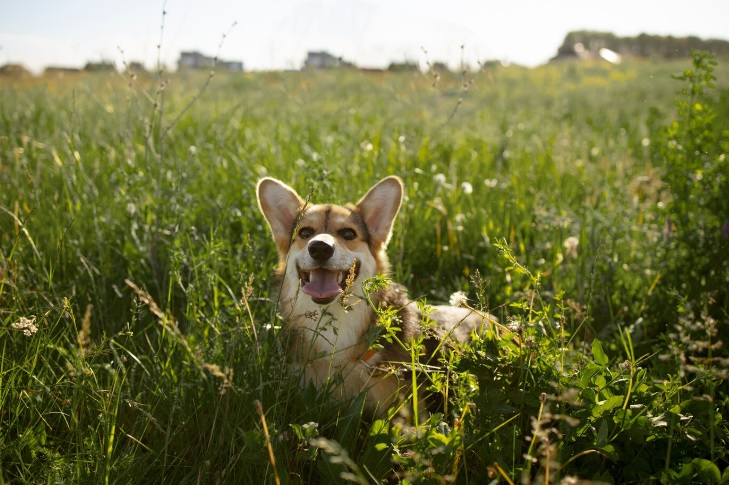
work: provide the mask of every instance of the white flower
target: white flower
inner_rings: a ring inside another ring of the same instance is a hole
[[[509,330],[515,333],[519,331],[522,327],[519,321],[516,317],[510,317],[507,321],[506,326]]]
[[[29,318],[21,317],[19,321],[12,324],[11,327],[17,330],[22,330],[24,335],[27,337],[29,337],[36,333],[38,329],[34,324],[36,316],[32,316]]]
[[[563,246],[565,249],[566,256],[572,256],[573,258],[577,258],[577,247],[579,244],[579,239],[573,236],[569,236],[563,243]]]
[[[464,193],[464,194],[469,195],[473,192],[473,187],[471,183],[467,182],[462,182],[461,187]]]
[[[445,174],[441,173],[437,173],[439,174],[434,175],[433,179],[436,184],[442,186],[446,185],[446,178]]]
[[[494,178],[492,179],[485,179],[484,181],[485,185],[489,188],[493,188],[497,186],[498,184],[498,180]]]
[[[449,301],[450,305],[458,307],[466,307],[468,304],[468,299],[466,295],[463,291],[455,291],[450,297]]]

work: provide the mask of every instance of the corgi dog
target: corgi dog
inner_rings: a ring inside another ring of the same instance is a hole
[[[382,416],[394,405],[398,416],[411,421],[415,411],[422,420],[427,417],[424,405],[413,411],[408,404],[413,393],[412,355],[406,344],[421,338],[426,350],[417,357],[420,364],[433,365],[438,363],[438,353],[444,351],[453,342],[467,342],[474,331],[480,331],[489,317],[467,308],[448,306],[431,306],[427,315],[422,315],[417,305],[409,300],[404,286],[389,282],[369,288],[366,282],[377,275],[387,275],[390,271],[386,250],[394,222],[403,201],[403,184],[399,177],[389,176],[377,183],[355,205],[311,204],[285,183],[272,178],[262,178],[257,185],[258,204],[270,228],[280,259],[276,274],[280,283],[279,310],[290,333],[288,354],[293,369],[300,377],[302,386],[313,384],[318,392],[327,392],[335,401],[346,402],[365,392],[364,410],[373,416]],[[381,339],[373,346],[373,338],[382,327],[379,323],[376,309],[390,310],[397,315],[395,338]]]

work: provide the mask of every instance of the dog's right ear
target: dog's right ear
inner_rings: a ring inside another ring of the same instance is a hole
[[[300,212],[305,203],[293,189],[281,181],[271,178],[262,178],[257,185],[257,196],[259,207],[270,227],[275,242],[280,251],[284,252],[288,250],[293,229]]]

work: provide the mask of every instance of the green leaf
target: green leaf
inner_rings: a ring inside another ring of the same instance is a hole
[[[717,465],[709,460],[701,458],[696,458],[692,460],[695,471],[695,476],[700,479],[702,483],[718,483],[721,479],[721,474]]]
[[[620,458],[618,453],[614,445],[610,444],[606,444],[600,448],[605,454],[609,456],[610,459],[617,462]]]
[[[609,432],[608,426],[606,420],[601,420],[600,427],[599,425],[596,443],[597,447],[602,448],[608,445],[607,439]]]
[[[722,474],[721,478],[720,483],[725,484],[729,483],[729,466],[727,466]]]
[[[604,353],[601,342],[595,338],[592,343],[592,353],[595,361],[602,366],[607,366],[609,360],[606,354]]]
[[[613,396],[603,401],[597,403],[597,405],[592,410],[592,416],[601,416],[605,412],[613,409],[617,407],[621,406],[624,400],[624,396],[620,395],[616,395],[618,396]]]

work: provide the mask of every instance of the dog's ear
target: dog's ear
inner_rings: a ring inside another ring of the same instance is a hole
[[[373,186],[361,200],[357,203],[357,207],[369,231],[371,239],[378,245],[386,245],[390,238],[393,222],[399,211],[403,197],[403,184],[399,177],[389,176]]]
[[[280,181],[272,178],[262,178],[257,185],[257,195],[259,207],[270,227],[275,242],[281,251],[286,251],[289,245],[293,229],[300,212],[305,203],[292,188]]]

